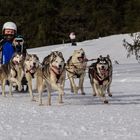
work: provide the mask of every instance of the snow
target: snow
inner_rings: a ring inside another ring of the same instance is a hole
[[[14,93],[14,97],[10,97],[7,92],[7,97],[3,97],[0,94],[0,140],[91,140],[95,139],[102,140],[139,140],[140,121],[139,122],[140,114],[140,64],[138,64],[134,57],[126,58],[127,51],[125,49],[122,44],[122,39],[131,40],[128,34],[120,34],[92,40],[88,40],[83,42],[78,42],[78,46],[71,46],[71,44],[62,44],[58,45],[46,46],[39,48],[33,49],[29,49],[27,53],[36,53],[39,57],[41,61],[47,55],[52,51],[56,50],[61,51],[64,55],[66,61],[73,52],[73,50],[82,48],[85,50],[88,59],[96,58],[100,55],[107,56],[105,55],[109,54],[113,62],[113,80],[111,86],[111,90],[114,97],[107,97],[109,100],[109,104],[103,104],[98,97],[92,97],[92,91],[88,76],[87,74],[85,78],[84,84],[86,95],[75,95],[70,92],[70,87],[69,82],[70,81],[66,80],[64,100],[64,104],[60,106],[57,102],[58,100],[58,96],[57,92],[52,92],[52,106],[47,106],[47,93],[44,93],[43,100],[44,106],[38,106],[38,102],[30,102],[29,94],[25,93]],[[115,60],[119,62],[119,64],[114,64]],[[35,93],[37,99],[38,98],[37,93]],[[87,64],[90,65],[91,61]],[[7,91],[8,93],[8,86]]]

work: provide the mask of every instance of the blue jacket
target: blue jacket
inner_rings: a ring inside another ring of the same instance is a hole
[[[4,41],[2,44],[2,59],[1,63],[4,64],[10,63],[9,62],[12,57],[14,53],[14,48],[11,41]]]

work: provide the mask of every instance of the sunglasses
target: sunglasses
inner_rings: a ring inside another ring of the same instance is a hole
[[[22,42],[25,41],[21,38],[15,38],[15,42]]]

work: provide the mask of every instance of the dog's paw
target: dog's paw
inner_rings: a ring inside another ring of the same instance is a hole
[[[110,93],[107,95],[110,97],[112,97],[112,94]]]
[[[51,106],[51,103],[47,103],[47,106]]]
[[[39,106],[43,106],[42,102],[41,104],[40,102]]]
[[[8,95],[11,97],[13,97],[13,94],[11,93]]]
[[[3,97],[7,97],[6,94],[2,94]]]
[[[108,100],[104,100],[104,104],[108,104]]]
[[[20,91],[22,91],[22,86],[18,86],[18,91],[22,92]]]
[[[36,102],[36,101],[33,97],[31,100],[32,102]]]
[[[85,92],[80,93],[83,95],[85,95]]]

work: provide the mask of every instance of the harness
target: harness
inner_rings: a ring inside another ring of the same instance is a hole
[[[49,80],[45,74],[45,72],[44,74],[45,69],[44,71],[45,67],[49,70],[45,70],[47,71],[48,71],[49,75],[51,71],[55,74],[57,79],[56,83],[59,83],[59,79],[60,79],[62,73],[63,73],[64,69],[64,66],[63,68],[61,72],[61,73],[57,73],[54,71],[55,70],[50,67],[49,68],[49,64],[47,65],[44,67],[42,67],[42,70],[44,79],[45,79]]]
[[[39,66],[38,66],[34,72],[31,72],[31,71],[34,67],[30,69],[25,71],[27,73],[31,73],[29,74],[33,77],[31,78],[34,78],[34,76]]]
[[[77,66],[73,64],[69,65],[74,67],[74,71],[73,72],[67,69],[69,68],[66,68],[66,69],[69,73],[74,74],[72,75],[77,77],[75,78],[81,78],[79,77],[83,74],[82,73],[78,73],[78,70],[81,69],[77,67]],[[86,69],[84,68],[80,68],[84,70]]]
[[[56,83],[59,83],[59,79],[60,79],[62,72],[63,74],[64,68],[64,66],[62,70],[60,73],[57,73],[53,70],[55,69],[50,68],[51,71],[55,74],[57,79]]]
[[[109,75],[106,77],[102,79],[99,75],[98,73],[94,73],[94,77],[99,83],[99,85],[103,85],[103,82],[107,80],[109,81]]]

